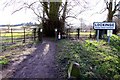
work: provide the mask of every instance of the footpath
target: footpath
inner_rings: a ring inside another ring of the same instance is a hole
[[[18,64],[14,66],[10,65],[12,66],[7,69],[7,70],[3,72],[3,75],[7,72],[6,78],[58,78],[57,67],[56,68],[57,64],[55,63],[57,63],[55,58],[56,54],[56,45],[55,41],[49,40],[50,39],[46,39],[40,44],[39,44],[35,47],[36,49],[29,55],[27,55],[27,56],[23,61]]]

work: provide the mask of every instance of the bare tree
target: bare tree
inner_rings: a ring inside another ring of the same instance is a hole
[[[41,0],[34,0],[31,2],[27,2],[30,0],[26,1],[19,2],[16,0],[11,0],[12,2],[12,3],[8,1],[6,2],[5,3],[5,7],[10,5],[14,5],[18,3],[22,5],[18,8],[14,10],[12,14],[13,14],[19,11],[24,9],[28,9],[32,10],[37,17],[38,21],[45,27],[43,27],[45,35],[48,36],[54,36],[54,29],[56,28],[61,29],[60,20],[60,15],[58,15],[62,13],[59,13],[59,9],[60,9],[62,2],[62,0],[58,0],[58,2],[52,2],[48,0],[44,1],[44,0],[41,2]],[[63,15],[65,18],[65,13],[66,9],[64,9],[65,8],[64,6],[66,6],[66,3],[63,7]],[[61,20],[65,20],[63,19],[61,19]]]
[[[113,2],[113,0],[110,0],[109,2],[106,0],[104,0],[106,4],[106,7],[108,11],[107,20],[108,22],[112,22],[113,20],[114,14],[115,14],[118,9],[119,11],[119,5],[116,1],[116,0]],[[112,32],[115,34],[117,34],[117,28]],[[114,5],[113,6],[113,4],[114,4]]]
[[[111,1],[109,2],[106,0],[105,0],[106,6],[108,10],[108,14],[107,21],[110,22],[113,20],[113,17],[116,12],[118,9],[119,4],[117,3],[116,5],[116,0],[113,2],[113,0],[109,0]],[[114,7],[113,5],[114,2]]]
[[[113,21],[113,17],[114,17],[116,12],[119,11],[120,11],[119,6],[119,1],[118,4],[116,0],[104,0],[104,1],[106,5],[106,6],[103,10],[102,9],[100,13],[102,13],[107,10],[108,10],[108,12],[106,22],[112,22]],[[103,33],[107,34],[107,30],[100,30],[100,36],[98,37],[102,38]],[[117,34],[118,30],[118,26],[117,25],[114,31],[113,29],[113,34]]]
[[[63,33],[64,27],[66,26],[64,26],[66,22],[66,19],[71,18],[77,19],[78,15],[85,11],[85,9],[86,11],[88,7],[86,7],[87,2],[84,0],[83,0],[84,4],[82,3],[78,0],[72,0],[74,1],[70,0],[72,1],[65,0],[65,2],[62,2],[62,0],[57,0],[57,2],[55,2],[56,0],[55,1],[53,0],[54,2],[49,1],[51,0],[43,0],[41,3],[41,0],[34,0],[31,2],[28,1],[30,0],[23,1],[25,0],[9,0],[11,1],[6,1],[5,3],[5,7],[11,5],[19,4],[20,6],[16,8],[15,9],[12,14],[13,14],[21,10],[26,9],[24,10],[28,9],[32,10],[37,17],[38,20],[41,25],[42,23],[43,30],[45,35],[48,36],[54,36],[54,29],[57,28],[59,32]],[[77,5],[82,6],[82,8],[78,11],[80,12],[76,13],[72,12],[74,7]],[[72,3],[73,2],[76,4],[72,5]]]

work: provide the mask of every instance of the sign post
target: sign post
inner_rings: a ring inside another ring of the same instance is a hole
[[[99,30],[97,30],[97,43],[99,40]]]
[[[112,35],[113,30],[107,30],[108,42],[109,44],[110,42],[110,38]]]
[[[99,30],[107,29],[105,30],[107,30],[108,42],[109,44],[110,42],[110,36],[112,36],[113,29],[115,29],[115,22],[95,22],[93,23],[93,27],[96,31],[97,29],[97,41],[99,41]]]

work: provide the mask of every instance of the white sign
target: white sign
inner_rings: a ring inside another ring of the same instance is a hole
[[[107,36],[112,36],[113,30],[107,30]]]
[[[115,22],[94,22],[93,25],[94,29],[105,29],[110,30],[115,29]]]

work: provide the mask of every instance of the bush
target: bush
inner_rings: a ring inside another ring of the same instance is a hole
[[[111,40],[110,45],[115,48],[120,52],[120,36],[114,35],[109,39]]]
[[[7,65],[9,61],[7,58],[3,57],[1,57],[0,60],[0,65]]]

